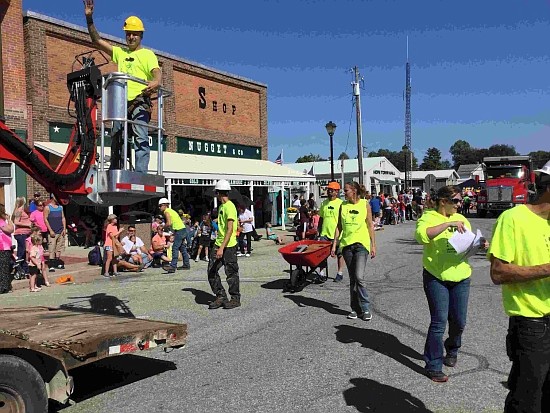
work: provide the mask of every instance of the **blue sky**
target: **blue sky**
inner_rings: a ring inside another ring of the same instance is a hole
[[[448,158],[448,148],[458,139],[466,139],[472,146],[485,147],[498,143],[514,145],[520,153],[550,149],[550,0],[374,0],[302,0],[188,1],[96,0],[94,20],[100,32],[122,37],[121,24],[128,15],[137,14],[146,24],[145,45],[221,70],[252,79],[268,85],[268,129],[269,159],[274,160],[284,147],[284,163],[294,162],[297,157],[311,152],[329,157],[328,137],[324,126],[330,119],[338,125],[334,138],[335,157],[344,150],[352,157],[357,156],[355,114],[352,105],[352,66],[358,66],[364,79],[364,86],[361,92],[363,143],[369,151],[384,148],[398,151],[404,144],[404,101],[406,41],[408,35],[412,83],[412,147],[420,161],[428,147],[436,146]],[[23,0],[23,8],[84,26],[83,6],[80,0]]]

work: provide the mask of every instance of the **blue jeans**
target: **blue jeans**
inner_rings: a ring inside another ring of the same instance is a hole
[[[534,413],[550,411],[550,315],[542,318],[529,318],[517,316],[510,316],[508,334],[506,338],[507,355],[512,362],[512,366],[508,380],[509,393],[505,402],[504,413]]]
[[[23,259],[22,260],[21,264],[21,268],[27,273],[29,272],[28,264],[26,260],[26,239],[30,236],[27,234],[17,234],[19,235],[14,235],[14,237],[17,243],[17,260]]]
[[[132,124],[128,124],[128,140],[132,135],[134,139],[135,157],[135,172],[147,173],[150,159],[150,152],[148,130],[146,126]],[[114,121],[112,131],[112,146],[111,169],[122,169],[123,162],[123,123],[119,121]],[[128,119],[142,122],[149,123],[151,116],[144,105],[139,105],[134,108]]]
[[[172,260],[170,265],[176,269],[180,251],[182,253],[183,261],[183,267],[190,267],[189,256],[186,246],[184,242],[186,238],[187,234],[186,228],[182,228],[184,229],[176,230],[174,236],[175,236],[173,245],[172,246]]]
[[[423,270],[423,284],[430,310],[431,320],[425,345],[424,354],[424,360],[426,364],[426,370],[435,371],[442,371],[443,357],[443,350],[445,349],[448,355],[452,356],[456,356],[461,345],[461,337],[466,324],[468,300],[470,287],[470,278],[458,282],[442,281],[431,275],[428,271]],[[449,321],[449,336],[443,344],[443,336],[446,328],[447,320]]]
[[[348,271],[350,279],[350,303],[351,309],[359,314],[361,314],[369,310],[369,303],[365,280],[367,260],[370,252],[360,243],[356,243],[343,248],[342,252]]]

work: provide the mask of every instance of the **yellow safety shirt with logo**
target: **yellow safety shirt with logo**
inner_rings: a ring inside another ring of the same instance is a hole
[[[472,270],[468,262],[463,259],[463,254],[458,254],[448,241],[454,234],[456,227],[450,227],[437,236],[430,240],[427,234],[427,229],[444,223],[456,221],[462,221],[467,229],[471,230],[471,226],[469,222],[463,215],[456,213],[448,217],[446,217],[434,210],[429,209],[425,211],[417,222],[415,235],[416,241],[424,245],[423,254],[423,267],[432,275],[442,281],[459,282],[471,276]]]
[[[154,53],[150,49],[141,48],[131,52],[126,48],[122,48],[118,46],[113,46],[112,61],[118,65],[118,70],[122,72],[143,80],[148,81],[152,80],[153,78],[152,70],[159,69],[158,59]],[[131,101],[139,95],[146,86],[133,81],[129,81],[127,86],[128,90],[128,101]]]
[[[319,216],[323,219],[321,231],[320,236],[324,236],[332,240],[334,237],[338,221],[338,215],[340,207],[343,201],[339,198],[335,198],[334,200],[327,199],[322,202],[320,208],[319,212]]]
[[[371,249],[371,241],[366,221],[367,217],[367,211],[368,205],[366,199],[359,199],[358,203],[354,204],[348,201],[343,201],[340,208],[342,231],[340,238],[340,247],[342,248],[357,243],[361,243],[369,252]]]
[[[221,246],[225,237],[227,231],[228,221],[233,219],[233,232],[226,247],[234,247],[237,243],[236,236],[238,224],[238,220],[237,209],[232,201],[228,201],[219,206],[218,215],[218,234],[215,243],[216,246]]]
[[[488,254],[503,261],[520,266],[534,266],[550,263],[550,220],[545,219],[534,213],[525,205],[520,205],[503,212],[496,222]],[[502,284],[503,305],[506,313],[510,316],[539,317],[550,315],[550,277],[541,279],[507,284]]]
[[[181,218],[178,213],[174,210],[170,208],[166,208],[164,212],[169,214],[171,222],[172,229],[175,231],[181,230],[181,229],[185,228],[185,226]]]

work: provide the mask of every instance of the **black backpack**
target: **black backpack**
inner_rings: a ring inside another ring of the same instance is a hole
[[[100,247],[97,245],[93,247],[93,248],[88,254],[89,265],[101,266],[103,264],[103,260]]]

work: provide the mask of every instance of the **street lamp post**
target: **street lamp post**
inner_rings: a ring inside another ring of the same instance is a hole
[[[330,138],[330,150],[331,170],[331,181],[334,181],[334,172],[333,141],[333,136],[337,125],[333,122],[329,121],[325,126]]]

